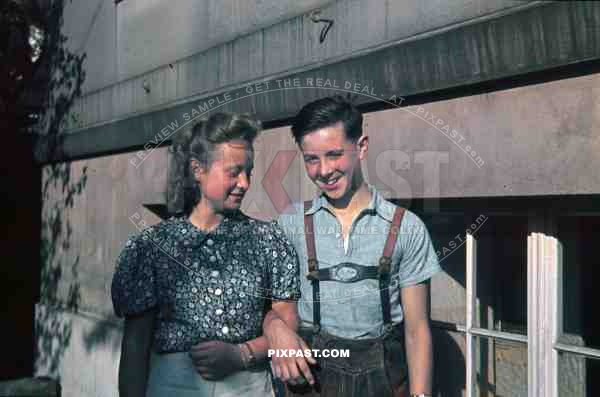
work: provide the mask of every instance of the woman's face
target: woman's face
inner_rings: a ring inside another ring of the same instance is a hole
[[[228,142],[216,145],[214,152],[208,157],[212,159],[207,169],[202,167],[196,167],[194,174],[200,186],[203,201],[216,212],[221,212],[239,209],[244,196],[249,188],[253,164],[253,146],[242,140],[233,140]]]

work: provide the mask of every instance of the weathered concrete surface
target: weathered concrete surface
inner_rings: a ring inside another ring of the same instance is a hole
[[[569,353],[560,353],[558,363],[558,384],[559,396],[567,396],[582,397],[590,395],[587,389],[587,380],[589,377],[586,366],[587,360],[593,360]],[[561,342],[576,346],[584,346],[585,344],[581,335],[568,334],[564,333],[561,338]]]
[[[167,152],[163,147],[147,157],[142,166],[136,169],[129,161],[135,154],[127,153],[64,164],[57,168],[45,167],[43,172],[42,259],[40,302],[36,307],[36,330],[37,346],[36,375],[60,378],[63,396],[116,396],[118,359],[120,351],[120,322],[115,319],[110,298],[110,287],[116,259],[128,236],[138,232],[139,221],[144,219],[149,225],[160,220],[142,205],[164,203],[166,199]]]
[[[465,272],[466,257],[464,248],[452,249],[449,245],[452,241],[457,247],[460,242],[456,237],[458,235],[464,238],[466,229],[464,225],[464,214],[455,215],[438,213],[423,219],[427,226],[436,251],[442,253],[438,256],[444,272],[433,277],[431,281],[431,291],[445,291],[441,294],[431,293],[431,320],[457,324],[466,324],[466,305]],[[453,250],[444,256],[444,249]]]
[[[180,0],[168,3],[158,0],[140,2],[123,2],[117,5],[117,18],[119,42],[117,48],[119,62],[118,82],[186,58],[222,44],[282,22],[320,7],[328,6],[333,0],[305,0],[301,1],[285,0],[250,1],[244,0],[212,0],[199,2],[194,0]]]
[[[65,2],[62,32],[69,39],[68,47],[77,54],[87,53],[85,68],[87,76],[83,89],[84,94],[95,91],[144,73],[151,75],[151,71],[191,56],[236,38],[297,16],[332,2],[332,0],[279,1],[217,0],[206,1],[180,0],[174,3],[155,1],[138,2],[124,1],[117,4],[113,1],[92,0],[84,2]]]
[[[557,2],[521,11],[499,18],[456,28],[445,33],[406,42],[372,53],[323,66],[290,76],[294,71],[287,70],[286,77],[297,77],[301,80],[321,78],[340,83],[347,81],[374,88],[377,98],[350,90],[342,91],[344,95],[354,93],[358,104],[375,104],[381,106],[380,99],[393,95],[405,97],[467,84],[479,83],[594,59],[600,55],[598,31],[592,27],[600,25],[600,7],[598,3],[584,2],[571,3]],[[154,88],[155,82],[164,81],[147,94],[143,89],[141,80],[116,95],[107,95],[104,102],[87,95],[81,100],[90,102],[88,116],[96,118],[109,107],[124,110],[132,100],[145,112],[125,119],[80,130],[67,134],[64,145],[66,159],[140,147],[157,135],[168,124],[177,120],[183,125],[182,114],[204,104],[207,99],[214,99],[215,95],[195,96],[166,108],[157,108],[163,97],[174,95],[172,81],[178,72],[175,67],[166,71],[157,70],[149,82]],[[228,89],[233,99],[219,109],[238,112],[253,111],[264,121],[283,120],[295,114],[300,107],[310,100],[337,92],[329,89],[317,88],[274,90],[256,95],[247,96],[246,85],[224,87],[220,97]],[[203,72],[186,69],[186,76],[197,76],[189,85],[177,77],[179,90],[189,87],[216,93],[221,81],[232,79],[237,70],[231,66],[251,64],[249,59],[232,62],[233,51],[232,47],[226,51],[211,49],[221,54],[225,64],[216,63],[213,56],[202,57],[197,65]],[[85,107],[80,103],[73,111],[80,115]],[[515,83],[504,79],[503,88]],[[201,84],[209,84],[211,88],[201,88]],[[490,87],[477,92],[490,92]],[[167,81],[158,75],[169,76]],[[435,95],[427,101],[436,101]],[[89,121],[82,121],[83,125],[89,125]]]
[[[84,65],[86,76],[82,89],[84,93],[99,89],[115,82],[117,75],[117,54],[116,50],[117,40],[117,10],[114,1],[89,0],[87,1],[65,1],[64,4],[62,33],[68,38],[67,48],[77,55],[86,53],[86,59]],[[108,117],[108,113],[101,113],[102,117]]]
[[[489,369],[494,372],[495,384],[493,385],[495,392],[491,395],[504,396],[527,397],[528,372],[527,371],[527,346],[519,343],[506,341],[497,340],[491,345],[494,347],[493,354],[493,359],[494,367]]]
[[[141,205],[148,203],[164,203],[166,199],[166,149],[162,148],[152,153],[137,170],[129,161],[133,154],[125,154],[102,157],[70,163],[61,172],[52,174],[50,165],[44,169],[43,180],[44,191],[42,217],[42,255],[43,265],[41,281],[41,301],[66,305],[105,316],[113,316],[110,301],[110,283],[115,259],[129,234],[137,232],[136,223],[130,220],[136,213],[150,224],[159,220]],[[63,190],[63,180],[70,181]]]
[[[85,62],[89,71],[84,87],[85,95],[78,101],[73,111],[79,121],[68,127],[73,128],[85,127],[187,101],[190,96],[207,95],[212,91],[283,73],[288,74],[353,57],[360,53],[401,40],[414,41],[442,29],[471,23],[475,19],[498,13],[532,6],[518,1],[506,0],[491,2],[483,0],[462,0],[453,2],[451,7],[436,2],[380,0],[357,0],[332,2],[328,0],[284,1],[243,1],[237,0],[200,2],[181,0],[175,4],[156,1],[145,2],[99,3],[98,20],[83,33],[81,26],[65,31],[66,36],[75,35],[73,41],[79,51],[85,51],[92,57]],[[318,40],[323,24],[315,24],[304,14],[318,7],[322,7],[322,17],[336,21],[323,44]],[[66,9],[65,19],[91,20],[92,9],[81,6]],[[149,93],[143,89],[144,82],[151,88]],[[100,70],[105,62],[111,66]]]
[[[60,379],[62,397],[77,396],[112,397],[118,396],[117,388],[118,380],[118,368],[121,338],[121,323],[106,320],[93,314],[75,313],[42,304],[38,304],[36,308],[36,317],[38,337],[36,341],[39,354],[35,366],[35,376],[47,376]]]
[[[366,118],[371,141],[369,168],[371,179],[377,185],[396,192],[396,196],[426,197],[515,196],[550,194],[583,194],[600,192],[600,176],[594,170],[600,166],[600,136],[597,132],[600,120],[599,96],[600,74],[587,76],[469,97],[458,98],[410,108],[390,110],[368,114]],[[392,158],[403,159],[395,164],[391,163]],[[384,164],[377,170],[378,159]],[[452,130],[456,131],[456,137],[452,138]]]
[[[291,135],[289,127],[283,127],[266,131],[260,135],[255,144],[256,149],[255,166],[253,173],[253,183],[243,204],[243,209],[253,216],[263,219],[273,219],[289,205],[293,202],[303,201],[314,197],[317,191],[314,185],[307,177],[301,157]],[[267,176],[267,171],[279,170],[283,176],[279,182],[271,179]]]

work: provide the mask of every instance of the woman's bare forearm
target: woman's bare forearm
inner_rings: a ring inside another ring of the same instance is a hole
[[[155,316],[155,311],[149,311],[139,316],[126,318],[124,328],[119,369],[119,393],[120,397],[145,397],[148,377],[150,356],[154,326]]]

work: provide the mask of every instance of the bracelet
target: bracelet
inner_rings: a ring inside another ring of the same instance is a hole
[[[249,343],[245,342],[237,345],[240,350],[241,355],[242,359],[243,367],[245,369],[255,366],[256,362],[256,358],[252,349]]]
[[[246,343],[242,343],[237,345],[238,349],[239,349],[242,363],[243,369],[247,369],[249,365],[249,353],[247,349]]]
[[[251,346],[248,342],[244,342],[243,345],[245,345],[248,351],[248,366],[251,367],[255,366],[256,364],[256,357],[253,350],[252,350]]]

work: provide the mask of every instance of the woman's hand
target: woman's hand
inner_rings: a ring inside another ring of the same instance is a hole
[[[244,369],[244,362],[240,348],[236,345],[218,341],[203,342],[193,346],[190,351],[190,355],[193,363],[197,371],[204,379],[214,381],[219,380],[231,374]]]

